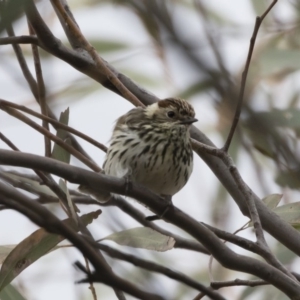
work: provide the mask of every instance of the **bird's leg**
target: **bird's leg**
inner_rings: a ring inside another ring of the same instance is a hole
[[[125,178],[125,196],[128,196],[129,193],[132,189],[132,181],[133,183],[132,176],[132,171],[130,168],[123,178]]]
[[[166,202],[166,206],[163,211],[160,215],[155,215],[149,216],[145,218],[148,221],[153,221],[157,220],[162,219],[165,214],[173,207],[172,198],[172,196],[170,195],[161,195],[167,203]]]
[[[161,219],[173,206],[172,197],[171,195],[162,195],[167,203],[166,202],[166,206],[164,210],[160,216]]]

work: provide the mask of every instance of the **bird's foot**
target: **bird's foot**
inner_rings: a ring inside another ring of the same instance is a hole
[[[148,221],[153,221],[157,220],[162,219],[167,212],[173,207],[172,198],[172,196],[170,195],[161,195],[164,199],[166,201],[166,205],[163,211],[160,215],[155,215],[149,216],[145,218]]]
[[[124,176],[125,180],[125,196],[128,196],[130,192],[132,189],[132,178],[131,174],[127,174]]]

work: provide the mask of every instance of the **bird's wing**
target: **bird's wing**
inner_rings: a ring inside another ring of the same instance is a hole
[[[136,127],[136,125],[142,122],[145,116],[144,115],[144,109],[140,107],[139,107],[131,110],[127,113],[121,116],[117,121],[115,126],[114,131],[118,130],[122,130],[124,127],[124,125],[126,125],[130,128],[132,127]]]

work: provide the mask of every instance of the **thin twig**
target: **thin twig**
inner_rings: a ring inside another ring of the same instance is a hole
[[[38,101],[40,105],[42,114],[46,116],[48,116],[46,101],[45,83],[44,82],[43,76],[40,59],[39,53],[37,45],[33,44],[31,44],[34,63],[36,75],[37,85],[37,91],[38,91],[37,95]],[[45,150],[45,154],[46,158],[51,156],[51,140],[45,135],[44,134]],[[47,121],[43,119],[42,124],[42,125],[48,132],[49,130],[49,125]],[[35,34],[34,30],[28,21],[29,32],[33,37]]]
[[[265,285],[269,285],[269,283],[265,281],[261,280],[248,280],[234,279],[236,280],[229,281],[215,282],[211,282],[211,287],[215,289],[219,289],[224,287],[235,286],[248,286],[252,287]],[[207,296],[203,293],[199,293],[196,297],[193,298],[193,300],[200,300],[205,296]]]
[[[104,74],[106,74],[108,80],[118,89],[122,96],[136,106],[144,106],[137,97],[126,88],[123,84],[107,66],[99,56],[95,49],[86,39],[82,34],[78,26],[65,10],[65,8],[59,0],[53,0],[52,2],[55,7],[59,12],[61,16],[68,28],[77,38],[77,40],[86,51],[90,54],[96,65]]]
[[[64,192],[57,183],[53,180],[52,176],[46,173],[44,173],[38,170],[33,170],[36,174],[42,181],[42,183],[49,187],[57,196],[58,197],[58,201],[61,205],[62,208],[66,214],[70,217],[71,213],[66,196]],[[9,147],[15,151],[21,152],[7,137],[6,137],[0,132],[0,137]],[[10,181],[11,185],[12,184],[12,180],[7,178],[8,177],[3,174],[2,173],[2,177],[4,176],[6,181]],[[78,213],[80,211],[79,210],[75,205],[75,209]]]
[[[97,296],[96,291],[94,287],[92,280],[90,283],[89,289],[91,290],[92,296],[94,300],[97,300]],[[91,274],[91,272],[88,259],[85,256],[84,258],[87,272]]]
[[[263,280],[248,280],[234,279],[236,280],[229,281],[215,282],[211,282],[211,287],[215,289],[219,289],[224,287],[235,286],[248,286],[252,287],[264,285],[268,285],[271,284]]]
[[[225,143],[222,149],[226,152],[228,152],[235,130],[239,121],[240,116],[242,107],[244,94],[246,83],[249,68],[257,36],[260,26],[266,16],[277,2],[277,0],[274,0],[267,9],[262,15],[257,17],[256,20],[254,28],[250,42],[247,58],[244,70],[243,70],[241,83],[240,90],[238,98],[238,102],[235,113],[232,125],[229,134]]]
[[[38,86],[36,81],[30,71],[27,64],[21,48],[18,44],[12,44],[14,50],[16,55],[23,74],[34,96],[38,103],[39,103],[38,98]],[[92,161],[94,161],[93,160],[81,146],[72,135],[68,133],[68,137],[70,137],[72,144],[72,146],[86,157]],[[11,25],[7,25],[7,32],[9,36],[13,39],[15,37],[13,29]],[[51,110],[47,104],[47,110],[48,114],[52,119],[57,120],[54,114]],[[57,125],[53,124],[54,128],[55,126]]]
[[[32,93],[37,100],[38,98],[37,83],[33,76],[32,75],[29,69],[22,51],[21,47],[17,44],[11,43],[17,58],[23,74],[29,86]],[[13,39],[15,38],[15,34],[13,28],[11,24],[9,24],[6,29],[7,33],[11,37],[6,39]]]
[[[1,99],[0,100],[0,105],[4,105],[9,106],[27,113],[40,119],[45,120],[50,123],[56,128],[60,128],[65,130],[85,140],[91,144],[105,152],[107,152],[107,147],[88,136],[73,128],[58,121],[54,119],[40,114],[24,106],[20,105]]]
[[[53,141],[70,153],[86,165],[96,172],[100,172],[102,170],[98,166],[80,153],[71,146],[63,141],[63,140],[54,135],[41,126],[31,120],[16,110],[2,105],[0,103],[0,109],[15,117],[28,125],[44,135],[46,135]]]
[[[0,139],[9,146],[12,150],[19,151],[17,147],[3,134],[0,132]]]
[[[244,195],[251,219],[253,223],[254,228],[256,237],[256,242],[261,249],[261,253],[265,259],[277,268],[290,277],[295,281],[295,278],[281,263],[272,253],[265,239],[260,219],[253,196],[252,190],[248,188],[246,184],[243,180],[234,163],[231,157],[222,149],[218,149],[198,142],[192,139],[192,144],[193,148],[201,151],[205,151],[210,154],[219,157],[229,169],[232,176],[236,183],[238,188],[241,192]],[[211,267],[211,260],[210,265]]]
[[[33,36],[10,36],[12,37],[8,37],[0,38],[0,45],[6,45],[23,44],[32,44],[39,45],[39,41],[38,41],[37,37]]]

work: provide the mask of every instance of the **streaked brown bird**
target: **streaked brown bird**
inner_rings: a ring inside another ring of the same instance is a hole
[[[132,181],[143,185],[159,195],[172,196],[182,189],[187,182],[193,170],[193,154],[190,139],[189,129],[191,124],[197,121],[193,107],[184,100],[176,98],[167,98],[144,108],[139,107],[131,110],[117,120],[103,167],[105,174],[118,177],[129,177]]]

